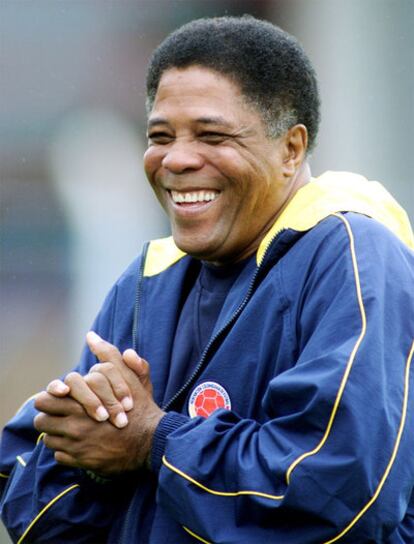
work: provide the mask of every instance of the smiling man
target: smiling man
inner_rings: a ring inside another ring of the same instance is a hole
[[[94,324],[78,367],[27,403],[5,429],[1,446],[2,516],[14,542],[235,543],[327,544],[339,541],[357,543],[408,543],[414,540],[414,420],[411,367],[414,349],[414,271],[413,236],[406,214],[381,185],[353,174],[331,172],[312,179],[307,158],[315,143],[319,119],[319,99],[314,71],[297,41],[277,27],[251,17],[196,20],[173,33],[156,49],[147,72],[148,146],[144,160],[147,177],[171,222],[172,237],[150,242],[111,290]]]
[[[196,65],[185,69],[171,68],[161,76],[149,119],[149,147],[144,157],[146,173],[159,200],[170,218],[173,238],[178,247],[195,257],[219,264],[235,262],[248,257],[254,252],[284,206],[297,189],[309,181],[309,171],[304,161],[307,139],[307,131],[304,125],[295,123],[283,137],[269,139],[262,117],[255,108],[247,104],[239,86],[227,77],[208,68]]]

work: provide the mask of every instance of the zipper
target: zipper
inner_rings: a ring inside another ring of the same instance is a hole
[[[149,242],[146,242],[143,247],[140,265],[139,267],[136,287],[134,311],[132,331],[132,348],[138,353],[137,345],[138,327],[138,323],[140,315],[141,298],[142,294],[142,289],[144,270],[147,255],[149,244]],[[119,544],[130,542],[126,538],[126,533],[129,526],[129,520],[131,516],[134,505],[134,500],[135,494],[134,492],[129,505],[121,529]]]
[[[270,246],[279,234],[285,229],[281,229],[275,233],[266,245],[260,265],[258,265],[251,280],[246,294],[243,300],[229,319],[217,333],[211,338],[203,352],[199,361],[191,376],[188,378],[186,382],[166,404],[161,408],[165,411],[171,408],[171,407],[185,392],[194,382],[204,366],[212,348],[234,323],[252,296],[259,273],[263,270],[263,265],[268,250]]]
[[[266,246],[261,263],[257,267],[251,280],[246,294],[243,300],[227,322],[210,340],[203,353],[197,366],[187,381],[167,403],[161,408],[166,411],[191,385],[195,380],[205,364],[210,351],[215,343],[219,340],[237,319],[251,297],[252,296],[259,273],[263,270],[263,264],[269,248],[279,234],[286,229],[282,229],[276,232]],[[133,348],[137,351],[137,341],[138,323],[140,315],[140,308],[142,289],[142,284],[143,274],[149,243],[146,243],[143,250],[142,259],[139,270],[136,293],[132,338]],[[133,513],[134,503],[134,494],[128,507],[122,528],[120,538],[120,544],[130,541],[126,539],[126,532],[128,531],[129,521]]]
[[[138,273],[136,292],[135,299],[134,314],[132,332],[132,346],[134,350],[138,353],[137,346],[137,341],[138,323],[140,314],[140,310],[142,290],[143,277],[145,264],[149,245],[149,242],[145,242],[142,253],[141,261]]]

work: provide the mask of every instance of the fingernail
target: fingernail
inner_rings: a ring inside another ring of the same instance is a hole
[[[118,428],[122,428],[126,426],[128,424],[128,420],[127,417],[124,412],[122,412],[118,414],[115,419],[115,424]]]
[[[104,421],[108,419],[109,418],[109,414],[106,409],[102,406],[100,406],[96,411],[97,420],[100,421]]]
[[[57,391],[61,393],[65,393],[69,390],[69,386],[65,384],[64,383],[59,381],[59,382],[56,383],[56,387]]]
[[[58,393],[66,393],[69,391],[69,387],[66,384],[59,380],[55,380],[51,382],[47,388],[48,393],[49,392],[54,390]]]
[[[127,396],[122,399],[121,403],[125,411],[128,411],[132,409],[133,407],[133,402],[131,398],[132,397]]]
[[[138,359],[141,359],[139,355],[136,352],[136,351],[131,348],[127,348],[123,353],[123,355],[132,356],[133,356]]]
[[[93,331],[89,331],[87,334],[87,339],[92,342],[94,343],[98,342],[103,340],[102,339],[98,334]]]

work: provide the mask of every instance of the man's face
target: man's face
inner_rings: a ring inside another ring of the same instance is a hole
[[[276,140],[268,139],[259,113],[246,102],[238,86],[228,78],[209,69],[197,66],[184,69],[169,69],[162,75],[148,123],[149,146],[144,157],[146,174],[159,200],[169,217],[176,246],[190,255],[216,263],[234,262],[248,256],[254,252],[288,197],[289,191],[281,171],[283,160],[283,137]]]

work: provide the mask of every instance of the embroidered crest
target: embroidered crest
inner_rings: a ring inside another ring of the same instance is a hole
[[[223,408],[229,410],[231,409],[231,403],[230,398],[226,390],[222,386],[215,382],[205,382],[198,385],[191,394],[188,404],[188,412],[191,417],[201,416],[206,418],[219,408]]]

